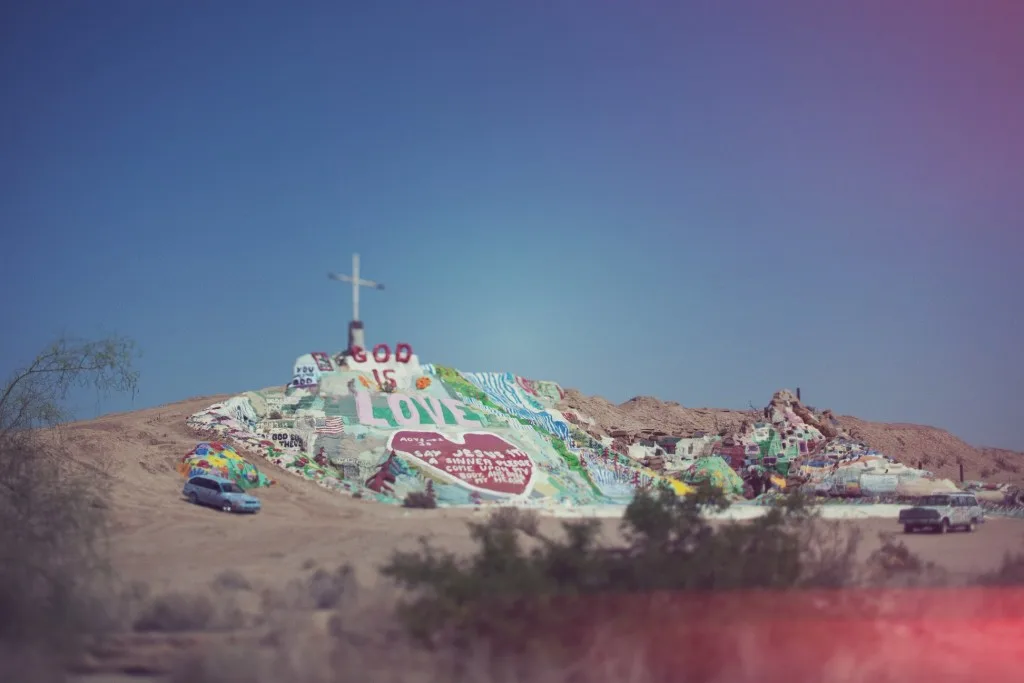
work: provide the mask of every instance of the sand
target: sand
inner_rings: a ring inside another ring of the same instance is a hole
[[[308,578],[313,565],[330,569],[345,563],[352,565],[369,601],[395,594],[377,571],[397,549],[414,549],[422,536],[456,553],[473,549],[465,522],[485,519],[486,512],[469,509],[409,510],[338,495],[261,460],[252,461],[278,484],[257,491],[265,506],[257,515],[236,515],[188,504],[181,496],[183,479],[176,470],[177,462],[200,440],[185,427],[185,417],[226,397],[213,396],[67,425],[59,430],[78,458],[108,469],[113,561],[122,580],[147,584],[150,594],[174,591],[209,595],[214,578],[226,570],[241,572],[254,588],[282,589],[295,579]],[[903,535],[894,518],[895,506],[825,507],[826,516],[847,518],[839,524],[864,533],[860,553],[863,559],[881,544],[880,535],[894,534],[922,559],[931,561],[964,578],[997,567],[1006,552],[1022,548],[1024,520],[993,518],[973,533]],[[165,683],[164,673],[201,651],[246,636],[228,632],[124,634],[105,641],[80,661],[75,683],[122,683],[129,680]],[[601,517],[605,538],[616,537],[621,509],[575,509],[558,511],[563,515]],[[306,621],[288,622],[288,633],[299,642],[325,630],[316,613],[307,613]],[[741,519],[764,511],[754,507],[735,507],[728,516]],[[542,519],[542,530],[555,533],[564,520],[552,515]],[[370,660],[393,647],[388,640],[363,653]],[[402,661],[392,663],[399,671],[427,670]],[[974,666],[977,650],[960,658],[965,665]],[[354,680],[368,680],[357,662]],[[369,614],[382,615],[374,602]]]
[[[460,552],[472,549],[465,522],[482,519],[486,513],[467,509],[409,510],[337,495],[257,459],[253,462],[278,483],[258,492],[265,508],[257,515],[235,515],[191,505],[181,498],[182,477],[174,469],[180,458],[199,440],[184,425],[187,416],[223,398],[215,396],[192,399],[151,409],[108,416],[63,427],[64,434],[80,456],[110,468],[110,502],[113,521],[112,544],[116,568],[126,580],[143,581],[156,590],[208,585],[211,579],[225,569],[237,569],[252,580],[270,585],[285,583],[311,561],[327,567],[350,562],[363,585],[378,583],[377,569],[397,549],[413,549],[424,536],[438,545]],[[899,536],[920,556],[958,573],[984,571],[997,565],[1007,550],[1020,548],[1024,533],[1024,521],[994,517],[972,534]],[[832,507],[824,508],[828,517],[845,517],[864,532],[864,554],[879,546],[879,533],[899,533],[895,506]],[[602,516],[608,538],[616,535],[618,509],[560,510],[561,514]],[[734,508],[728,515],[737,519],[761,512],[758,508]],[[558,530],[561,520],[550,516],[542,525],[550,531]]]

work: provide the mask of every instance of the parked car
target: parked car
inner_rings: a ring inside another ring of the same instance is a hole
[[[188,479],[183,489],[183,495],[193,504],[216,507],[226,512],[244,512],[255,513],[261,509],[261,503],[259,499],[247,493],[235,481],[212,475],[197,475]]]
[[[962,529],[968,532],[973,532],[977,524],[984,522],[984,511],[973,494],[964,492],[934,494],[921,498],[915,506],[899,510],[899,523],[903,525],[907,534],[919,529],[927,529],[941,533],[945,533],[952,529]]]

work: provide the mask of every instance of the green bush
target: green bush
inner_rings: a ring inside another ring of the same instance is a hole
[[[136,632],[172,632],[201,631],[209,628],[214,621],[215,616],[210,597],[206,595],[179,593],[172,593],[158,596],[149,602],[136,618],[133,627]]]
[[[437,505],[435,497],[428,492],[422,491],[416,491],[408,494],[404,499],[402,504],[404,508],[435,509]]]
[[[72,390],[93,388],[101,395],[111,391],[135,392],[138,376],[132,368],[135,349],[129,340],[113,338],[90,342],[62,338],[35,357],[30,363],[13,371],[0,387],[0,619],[0,680],[43,680],[60,667],[63,657],[74,658],[90,636],[114,628],[120,610],[108,546],[109,474],[101,461],[83,456],[55,427],[72,418],[63,403]]]
[[[1019,586],[1024,584],[1024,553],[1006,553],[999,569],[985,574],[978,578],[978,583],[982,585],[999,586]]]
[[[549,650],[568,645],[578,636],[582,616],[569,606],[585,604],[592,613],[601,604],[600,595],[653,594],[662,591],[830,586],[849,581],[855,544],[842,545],[828,557],[805,555],[806,533],[815,520],[799,497],[786,498],[760,518],[740,524],[712,523],[702,513],[706,510],[724,510],[728,504],[720,491],[705,484],[684,498],[666,490],[639,493],[626,510],[622,521],[623,543],[613,547],[598,543],[599,523],[595,520],[564,521],[560,538],[541,534],[536,516],[514,508],[502,508],[487,521],[468,524],[477,552],[465,559],[433,547],[424,539],[419,551],[396,553],[381,572],[409,592],[398,613],[411,635],[425,645],[467,646],[482,639],[492,650],[522,651],[540,642]],[[570,633],[570,641],[560,639]]]

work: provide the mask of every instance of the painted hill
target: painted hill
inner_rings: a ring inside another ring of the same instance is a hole
[[[491,502],[536,506],[623,505],[638,488],[666,486],[685,493],[695,481],[712,477],[738,496],[744,494],[743,474],[757,492],[772,478],[777,486],[794,477],[824,493],[884,494],[947,485],[939,480],[955,476],[957,456],[974,465],[996,460],[934,428],[874,424],[808,409],[787,391],[777,392],[765,410],[693,409],[647,397],[638,397],[619,406],[563,389],[555,382],[530,380],[507,373],[465,373],[442,366],[424,364],[407,348],[394,355],[378,346],[378,354],[312,353],[297,358],[289,385],[234,396],[189,417],[188,425],[206,441],[223,441],[332,490],[395,504],[416,493],[443,506],[473,506]],[[854,477],[834,471],[857,465]],[[1000,454],[1001,460],[1012,463],[1012,455]]]
[[[978,479],[990,482],[1024,484],[1024,453],[1007,449],[975,447],[940,428],[913,424],[869,422],[852,416],[834,416],[838,427],[852,438],[903,463],[922,466],[945,478],[955,479],[959,477],[959,463],[963,461],[966,479]],[[745,420],[760,419],[758,411],[711,408],[686,408],[675,402],[664,402],[651,397],[636,397],[618,405],[598,397],[588,397],[569,389],[560,405],[564,410],[581,412],[593,416],[600,430],[640,435],[655,432],[683,435],[699,432],[718,433],[722,430],[735,431]]]
[[[231,441],[234,446],[334,490],[394,504],[414,493],[429,494],[440,505],[474,505],[497,501],[527,504],[623,504],[631,498],[635,487],[666,485],[682,493],[689,488],[678,479],[662,476],[625,456],[609,451],[574,427],[555,406],[565,393],[555,382],[533,382],[505,373],[461,373],[446,367],[422,364],[414,354],[383,360],[317,353],[298,358],[289,386],[245,393],[214,405],[188,419],[189,426],[206,439]]]

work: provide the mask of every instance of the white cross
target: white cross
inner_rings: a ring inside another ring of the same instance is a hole
[[[358,254],[353,254],[352,275],[329,273],[328,277],[333,280],[344,282],[351,282],[353,291],[353,321],[359,321],[359,290],[360,286],[367,287],[379,290],[384,290],[384,285],[368,280],[360,279],[360,262]]]

